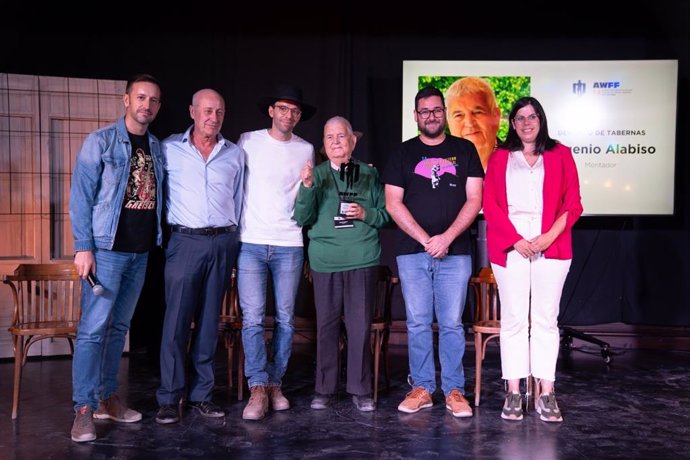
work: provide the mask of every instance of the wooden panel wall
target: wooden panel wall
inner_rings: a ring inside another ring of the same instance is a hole
[[[70,180],[76,156],[83,140],[91,131],[111,123],[124,114],[122,99],[126,81],[84,79],[0,73],[0,274],[12,273],[18,263],[46,263],[69,260],[73,258],[73,245],[68,213]],[[10,335],[7,331],[12,317],[12,304],[9,287],[0,284],[0,358],[13,356]],[[31,354],[64,354],[70,352],[65,340],[58,340],[33,346]]]

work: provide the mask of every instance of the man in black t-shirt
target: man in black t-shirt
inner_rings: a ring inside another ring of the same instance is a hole
[[[161,87],[153,76],[144,74],[133,77],[128,83],[123,99],[126,114],[114,123],[92,132],[85,140],[77,156],[71,184],[69,211],[75,251],[74,263],[78,273],[84,280],[82,286],[81,314],[74,350],[72,387],[75,415],[70,438],[77,443],[97,439],[93,419],[107,419],[127,423],[140,421],[143,414],[126,406],[117,395],[117,376],[126,336],[145,279],[149,249],[163,241],[160,223],[162,204],[163,163],[159,140],[148,131],[149,124],[155,119],[161,104]],[[92,284],[97,279],[102,285],[93,290],[87,280]]]
[[[414,116],[420,132],[418,136],[403,143],[397,152],[392,155],[382,178],[385,184],[386,208],[397,224],[396,257],[406,309],[410,374],[412,390],[398,407],[401,412],[412,413],[433,406],[432,395],[436,386],[432,324],[435,313],[439,328],[439,359],[441,367],[441,386],[445,395],[446,407],[455,417],[472,417],[472,410],[464,396],[464,374],[462,362],[465,346],[464,330],[462,321],[467,285],[471,272],[470,240],[467,231],[481,209],[482,188],[484,172],[476,149],[470,141],[445,134],[445,107],[442,93],[436,88],[428,87],[419,91],[415,98]]]

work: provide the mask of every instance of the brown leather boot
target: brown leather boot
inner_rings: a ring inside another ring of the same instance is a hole
[[[268,410],[269,400],[267,392],[267,387],[263,385],[258,385],[250,388],[251,395],[248,403],[244,409],[242,418],[246,420],[259,420],[265,417]]]
[[[277,411],[286,410],[290,408],[290,404],[288,399],[284,396],[279,386],[269,386],[268,389],[268,393],[271,405],[273,410]]]

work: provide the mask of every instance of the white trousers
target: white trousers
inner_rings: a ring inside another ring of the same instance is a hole
[[[555,371],[560,342],[560,337],[557,320],[562,291],[572,260],[547,259],[540,254],[527,258],[522,257],[517,251],[513,250],[508,253],[506,268],[492,263],[492,269],[498,285],[501,317],[500,344],[502,372],[503,379],[509,380],[525,378],[531,375],[536,378],[555,382]],[[540,234],[541,219],[514,219],[510,218],[519,233],[528,239]]]

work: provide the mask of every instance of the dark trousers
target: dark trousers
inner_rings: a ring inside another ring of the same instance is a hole
[[[229,283],[232,269],[236,260],[238,249],[238,234],[234,232],[212,236],[172,233],[166,252],[165,281],[166,310],[164,319],[160,354],[161,386],[157,392],[158,405],[177,404],[182,396],[185,388],[186,356],[191,324],[193,319],[195,327],[190,353],[191,368],[188,389],[188,401],[210,401],[214,383],[214,359],[217,341],[220,308]]]
[[[355,395],[364,395],[372,393],[370,328],[372,319],[378,266],[347,271],[330,273],[321,273],[312,271],[315,298],[317,337],[317,354],[315,392],[321,394],[337,394],[340,364],[339,357],[339,345],[341,324],[344,320],[347,336],[347,375],[346,392]]]

